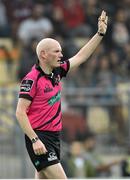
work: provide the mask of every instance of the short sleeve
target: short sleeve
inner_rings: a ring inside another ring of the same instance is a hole
[[[28,77],[25,77],[21,82],[19,96],[19,98],[24,98],[30,100],[31,102],[36,92],[36,80],[32,78]]]
[[[61,70],[60,74],[61,72],[60,76],[61,74],[61,77],[66,77],[66,76],[68,72],[70,67],[70,63],[68,59],[67,61],[65,61],[61,64],[60,68]]]

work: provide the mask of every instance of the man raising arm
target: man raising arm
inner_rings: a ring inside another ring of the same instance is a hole
[[[82,63],[89,58],[101,41],[106,32],[108,18],[105,11],[102,11],[101,15],[98,21],[98,31],[80,51],[74,56],[65,62],[61,63],[61,58],[63,57],[61,45],[56,40],[49,38],[42,39],[38,44],[36,48],[36,51],[38,59],[38,63],[35,64],[27,75],[23,79],[21,83],[18,102],[16,112],[16,116],[20,125],[22,129],[25,134],[25,141],[27,150],[31,160],[36,170],[36,178],[43,179],[65,179],[67,178],[63,169],[60,163],[60,133],[62,129],[61,112],[61,84],[60,80],[67,75],[69,69],[78,66]]]
[[[106,16],[106,12],[104,11],[102,11],[101,15],[98,20],[98,31],[90,40],[86,45],[82,47],[78,53],[73,57],[69,59],[70,63],[70,68],[72,68],[76,66],[78,66],[89,58],[94,51],[101,41],[106,32],[107,28],[108,16]]]

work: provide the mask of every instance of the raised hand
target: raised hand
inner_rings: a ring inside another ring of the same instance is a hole
[[[103,36],[104,35],[105,35],[107,29],[108,17],[106,14],[107,13],[103,10],[99,18],[98,19],[98,31],[99,35]]]

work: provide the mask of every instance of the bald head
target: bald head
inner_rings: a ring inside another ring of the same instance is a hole
[[[59,42],[54,39],[50,38],[44,38],[46,39],[42,39],[38,44],[36,48],[36,52],[39,59],[41,51],[46,51],[55,46],[56,45],[60,46],[58,45],[60,45]]]

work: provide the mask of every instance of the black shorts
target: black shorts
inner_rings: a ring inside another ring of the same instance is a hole
[[[37,131],[35,131],[39,138],[44,144],[48,152],[46,154],[40,155],[36,155],[32,147],[32,143],[30,139],[25,135],[25,141],[27,150],[31,160],[33,164],[37,170],[38,171],[42,170],[42,169],[51,165],[59,163],[60,159],[60,132],[41,131],[35,130]]]

